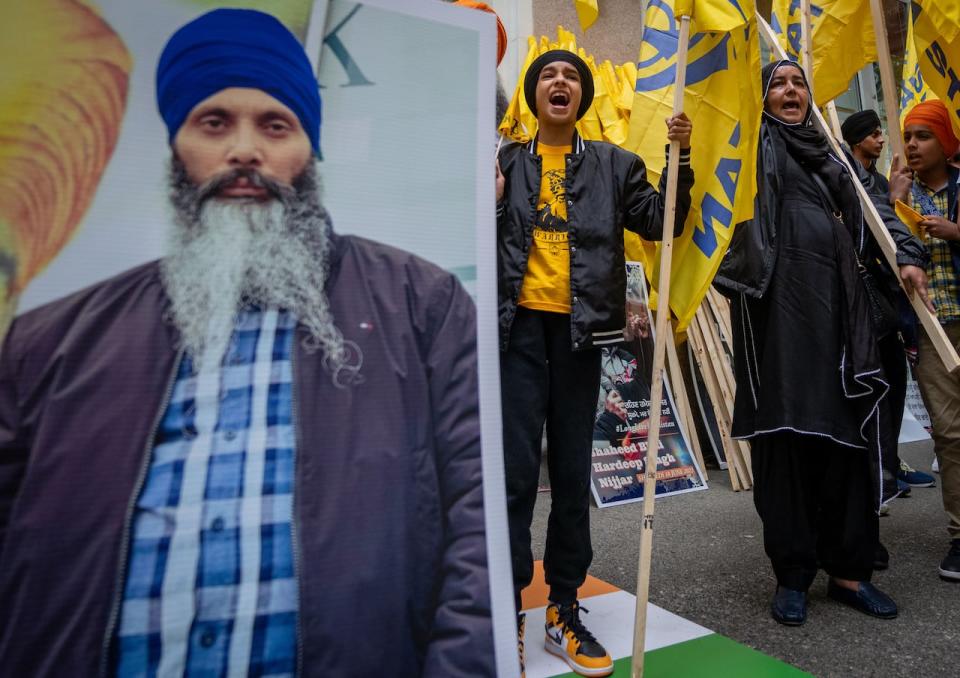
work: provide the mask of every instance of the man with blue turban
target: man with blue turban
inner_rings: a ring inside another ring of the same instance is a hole
[[[302,46],[278,20],[255,10],[218,9],[180,28],[167,43],[157,67],[157,100],[171,143],[170,192],[175,222],[166,256],[17,317],[0,353],[0,671],[11,676],[83,675],[484,676],[494,674],[483,508],[474,305],[455,277],[417,257],[367,240],[335,234],[320,200],[316,167],[321,115],[318,83]]]

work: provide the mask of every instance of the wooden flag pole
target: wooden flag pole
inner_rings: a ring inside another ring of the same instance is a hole
[[[667,343],[667,361],[674,402],[679,415],[679,421],[688,441],[695,459],[705,480],[710,480],[705,464],[690,401],[688,397],[675,340]]]
[[[631,672],[632,678],[642,678],[644,669],[645,638],[653,540],[653,526],[656,488],[656,470],[659,446],[664,365],[667,343],[674,340],[670,320],[669,294],[673,243],[673,231],[676,218],[676,200],[680,150],[678,141],[671,141],[668,164],[659,277],[652,382],[648,421],[649,422],[644,473],[643,518],[641,530],[637,582],[635,624]],[[675,8],[680,17],[674,89],[673,116],[683,112],[687,57],[690,31],[691,2],[677,2]]]
[[[830,135],[826,134],[827,138],[832,141],[833,150],[838,159],[847,167],[860,200],[865,218],[870,229],[892,271],[897,272],[898,268],[896,261],[896,245],[871,200],[846,156]],[[936,316],[925,307],[918,295],[913,294],[910,303],[948,372],[953,372],[960,367],[960,360],[954,347],[947,337]],[[757,19],[760,32],[770,48],[780,59],[787,58],[770,26],[758,12]],[[817,108],[811,100],[810,108],[821,131],[827,132],[827,125]]]
[[[901,162],[905,162],[904,149],[899,120],[899,103],[888,39],[881,0],[870,0],[871,11],[873,22],[881,81],[881,86],[888,129],[888,136],[892,153],[898,155]]]
[[[801,43],[802,65],[811,93],[811,99],[813,99],[814,87],[813,71],[814,67],[812,40],[812,21],[811,0],[801,0]],[[832,133],[836,139],[841,140],[842,136],[839,118],[834,102],[830,101],[824,107],[830,124]]]
[[[811,0],[801,0],[801,42],[802,64],[811,94],[811,100],[814,95],[812,35]],[[785,54],[783,58],[787,58]]]
[[[825,108],[834,138],[839,142],[843,141],[841,125],[835,103],[832,99],[823,107]]]

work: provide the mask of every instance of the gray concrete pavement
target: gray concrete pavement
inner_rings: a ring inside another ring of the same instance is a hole
[[[909,676],[913,678],[960,677],[960,584],[942,582],[936,568],[949,546],[939,488],[914,488],[910,497],[893,502],[890,515],[880,519],[881,539],[891,553],[890,569],[876,574],[873,582],[897,601],[901,614],[893,621],[876,620],[826,598],[826,577],[822,572],[810,591],[808,621],[803,627],[782,627],[770,618],[768,608],[776,583],[763,549],[761,526],[754,509],[750,492],[733,493],[725,471],[710,469],[710,490],[666,498],[657,503],[653,571],[650,589],[651,602],[763,652],[781,659],[820,677]],[[591,511],[594,559],[590,574],[635,593],[640,503]],[[931,471],[932,442],[901,445],[901,457],[919,470]],[[550,495],[544,492],[538,499],[533,529],[536,557],[541,557]]]

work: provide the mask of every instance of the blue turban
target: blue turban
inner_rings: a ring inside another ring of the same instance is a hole
[[[307,55],[297,38],[273,16],[259,11],[239,9],[217,9],[203,15],[182,27],[169,39],[158,62],[156,82],[158,109],[168,129],[170,144],[195,105],[216,93],[230,87],[253,88],[261,90],[283,103],[296,114],[315,152],[319,152],[319,136],[321,113],[319,87]]]

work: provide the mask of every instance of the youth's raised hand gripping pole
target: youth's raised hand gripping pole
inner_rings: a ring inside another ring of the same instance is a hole
[[[642,522],[637,579],[635,624],[631,672],[632,678],[642,678],[644,669],[645,637],[652,553],[656,482],[656,470],[659,446],[664,367],[667,342],[674,341],[670,320],[669,298],[674,225],[676,218],[676,200],[680,150],[678,141],[671,141],[667,170],[667,179],[659,276],[653,369],[648,421],[649,425],[644,471],[643,518]],[[673,108],[673,116],[682,112],[686,75],[686,67],[693,0],[676,0],[674,15],[680,17]]]

